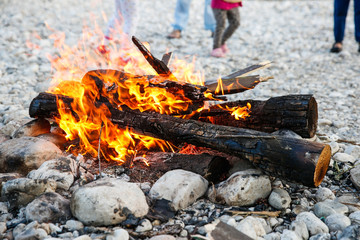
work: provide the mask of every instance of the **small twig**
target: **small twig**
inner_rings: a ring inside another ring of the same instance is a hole
[[[98,152],[98,156],[99,166],[99,174],[100,178],[102,177],[101,168],[101,159],[100,155],[101,139],[102,129],[104,124],[103,123],[102,121],[99,135]]]
[[[261,138],[268,139],[276,139],[276,136],[260,136],[244,135],[217,135],[214,137],[223,138],[246,138],[257,139]]]
[[[229,210],[231,211],[226,211],[232,213],[235,215],[248,215],[253,214],[265,216],[272,217],[278,217],[281,212],[282,211],[277,211],[273,212],[269,211],[235,211]]]
[[[345,205],[353,206],[359,208],[360,210],[360,204],[353,203],[341,202],[339,202]]]

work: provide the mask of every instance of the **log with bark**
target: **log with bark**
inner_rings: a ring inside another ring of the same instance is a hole
[[[273,97],[265,101],[255,100],[243,100],[215,105],[206,110],[204,110],[191,118],[209,122],[209,116],[213,124],[238,127],[241,128],[247,128],[265,132],[273,132],[282,129],[287,129],[291,130],[305,138],[311,138],[316,134],[318,116],[317,103],[315,99],[312,95],[287,95],[285,96]],[[241,107],[246,106],[248,102],[251,104],[250,115],[244,119],[236,120],[235,117],[231,116],[230,115],[226,108]]]
[[[232,155],[247,159],[270,175],[275,176],[302,183],[308,186],[318,186],[321,182],[325,175],[328,167],[331,155],[330,145],[299,139],[277,136],[253,130],[226,126],[216,125],[193,120],[188,120],[151,112],[140,112],[136,110],[131,110],[124,107],[122,111],[109,107],[111,114],[110,121],[122,128],[132,128],[136,133],[154,137],[177,143],[189,143],[197,146],[209,148]],[[30,117],[39,117],[52,118],[57,114],[57,107],[51,111],[47,107],[45,112],[44,109],[36,98],[32,101],[30,108]],[[56,99],[57,95],[52,97]],[[71,109],[71,106],[65,106]]]
[[[311,138],[316,134],[318,114],[316,99],[311,95],[286,95],[288,96],[273,97],[265,101],[257,100],[245,100],[215,105],[194,115],[192,119],[210,123],[209,117],[211,117],[211,123],[220,125],[251,129],[270,133],[282,129],[287,129],[295,132],[304,138]],[[60,99],[66,103],[65,106],[70,104],[73,100],[71,98],[60,95],[55,95],[47,93],[40,93],[33,101],[30,107],[30,116],[41,116],[41,112],[45,113],[49,111],[51,113],[56,113],[57,105],[56,98]],[[246,106],[247,103],[251,103],[250,116],[243,119],[237,120],[226,110],[226,106],[230,107],[241,106]],[[105,99],[104,103],[110,107],[112,105]],[[101,104],[100,99],[93,104]]]

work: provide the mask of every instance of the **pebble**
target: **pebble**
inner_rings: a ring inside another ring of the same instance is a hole
[[[336,214],[338,213],[330,215],[327,218],[326,216],[325,222],[331,232],[337,231],[341,231],[351,224],[351,222],[350,218],[342,214]]]
[[[316,192],[315,196],[317,201],[320,202],[325,201],[327,199],[334,200],[335,198],[335,194],[329,189],[325,187],[319,187],[319,188]]]
[[[301,238],[293,231],[286,229],[285,229],[281,235],[281,240],[301,240]]]
[[[139,232],[144,232],[152,230],[153,227],[151,223],[148,219],[144,219],[141,221],[140,222],[136,228],[136,230],[134,231]]]
[[[338,152],[339,153],[336,153],[333,157],[334,160],[338,162],[349,163],[354,163],[356,159],[352,156],[346,153],[342,153]]]
[[[291,222],[289,229],[295,232],[300,238],[301,239],[305,240],[309,238],[309,233],[306,225],[305,222],[297,220]]]
[[[84,226],[82,222],[74,220],[69,220],[67,221],[66,222],[65,227],[70,231],[81,230],[85,227]]]
[[[271,193],[268,199],[270,205],[276,209],[283,210],[281,209],[285,209],[289,207],[291,202],[291,198],[289,194],[286,190],[282,189],[275,188]]]
[[[314,208],[314,212],[316,216],[321,217],[326,217],[332,214],[337,213],[344,214],[348,212],[348,207],[345,205],[333,200],[325,200],[325,201],[315,204]]]
[[[320,233],[328,233],[329,231],[328,227],[318,218],[312,213],[310,212],[301,212],[296,218],[296,220],[301,221],[303,221],[306,225],[307,228],[310,233],[311,236]]]

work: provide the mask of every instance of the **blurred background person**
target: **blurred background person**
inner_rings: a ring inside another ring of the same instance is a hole
[[[225,57],[229,50],[226,44],[226,42],[233,34],[240,25],[240,18],[239,7],[243,5],[241,1],[233,0],[212,0],[211,4],[216,22],[216,27],[214,35],[213,44],[213,49],[210,56],[217,57]],[[226,18],[228,21],[228,26],[226,29]]]
[[[174,17],[173,30],[167,37],[167,38],[172,39],[176,39],[181,38],[181,32],[186,28],[188,21],[191,2],[191,0],[177,0]],[[214,30],[215,32],[215,20],[210,6],[211,0],[205,0],[204,13],[204,26],[205,30],[210,30],[212,34],[211,35],[212,37]]]
[[[335,0],[334,3],[334,32],[335,42],[332,47],[330,51],[334,53],[338,53],[342,51],[343,47],[343,44],[342,44],[344,37],[346,21],[347,14],[350,2],[350,0]],[[360,0],[354,0],[354,11],[355,33],[355,40],[359,43],[358,52],[360,52]]]

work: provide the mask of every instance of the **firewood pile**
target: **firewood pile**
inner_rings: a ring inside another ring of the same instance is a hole
[[[161,60],[154,57],[139,40],[133,37],[133,42],[139,49],[158,75],[138,76],[120,71],[104,69],[90,71],[83,77],[81,84],[86,86],[91,85],[96,91],[85,91],[84,96],[98,110],[104,111],[107,118],[113,124],[122,129],[130,129],[135,133],[168,141],[177,146],[185,143],[200,147],[209,148],[217,152],[248,160],[269,175],[301,183],[308,186],[318,186],[325,176],[331,156],[330,146],[319,142],[273,134],[272,132],[282,129],[289,129],[304,138],[313,138],[316,132],[318,115],[316,99],[311,95],[290,95],[271,98],[265,101],[253,100],[244,100],[217,104],[207,108],[203,107],[210,101],[222,101],[227,100],[226,95],[242,92],[253,88],[258,84],[272,77],[263,78],[258,75],[249,75],[255,71],[270,66],[269,62],[260,63],[238,71],[221,78],[222,84],[220,90],[217,80],[207,80],[204,86],[178,82],[167,66],[172,54],[165,54]],[[139,89],[154,88],[161,89],[176,96],[183,92],[182,99],[186,99],[188,107],[172,112],[168,111],[158,112],[146,107],[134,108],[134,103],[127,101],[126,96],[131,95],[130,90],[123,88],[127,79],[146,79],[145,84],[138,84]],[[33,99],[29,111],[31,117],[49,119],[55,122],[59,117],[60,112],[66,110],[76,119],[82,119],[74,109],[75,103],[73,98],[66,95],[43,92]],[[241,108],[245,115],[238,120],[236,115],[231,115],[229,109]],[[114,76],[119,84],[107,84],[106,75]],[[95,114],[88,117],[98,121]],[[107,98],[111,94],[113,99]],[[101,144],[98,140],[99,150]]]

